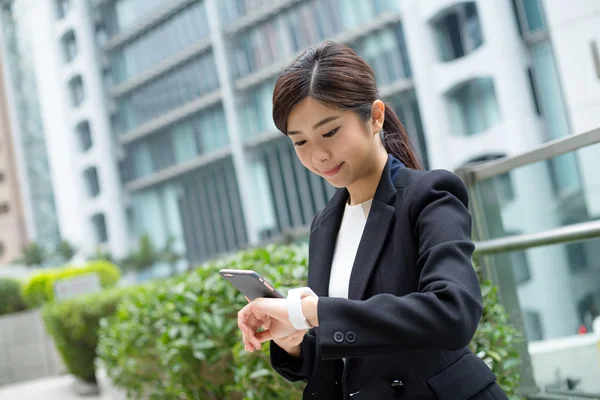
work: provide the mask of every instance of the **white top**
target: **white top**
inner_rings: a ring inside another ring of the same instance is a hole
[[[348,292],[350,276],[359,245],[366,223],[367,217],[371,207],[372,199],[357,205],[352,206],[346,203],[343,217],[338,234],[332,264],[329,287],[329,297],[335,297],[348,298]]]

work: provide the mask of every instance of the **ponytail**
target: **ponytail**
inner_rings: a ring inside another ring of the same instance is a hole
[[[383,127],[383,135],[382,140],[384,147],[388,153],[392,155],[403,163],[406,167],[419,170],[423,169],[416,153],[411,143],[407,132],[403,125],[394,111],[388,104],[385,104],[385,117]]]

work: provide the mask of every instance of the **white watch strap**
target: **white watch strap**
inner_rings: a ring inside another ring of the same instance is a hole
[[[302,305],[301,301],[304,294],[306,294],[317,297],[317,295],[308,287],[303,287],[299,288],[289,289],[287,296],[288,302],[288,317],[290,322],[295,328],[299,330],[303,330],[312,328],[304,316],[302,312]]]

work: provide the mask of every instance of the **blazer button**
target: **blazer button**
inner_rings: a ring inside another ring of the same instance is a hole
[[[395,380],[391,383],[391,387],[396,390],[402,390],[404,389],[404,385],[402,381],[399,380]]]
[[[346,337],[347,342],[352,343],[354,343],[356,339],[356,337],[354,333],[352,332],[347,332]]]
[[[343,333],[338,331],[334,333],[334,341],[338,343],[342,343],[344,339],[344,337]]]

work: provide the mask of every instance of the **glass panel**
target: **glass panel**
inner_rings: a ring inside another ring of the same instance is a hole
[[[258,25],[252,27],[238,35],[231,43],[232,74],[235,80],[258,71],[278,61],[288,58],[307,47],[346,30],[354,30],[378,17],[383,12],[399,12],[398,0],[380,0],[376,1],[368,0],[312,0],[297,4],[284,11],[266,19]],[[227,5],[222,6],[222,13],[229,13],[234,7],[230,1]],[[390,55],[381,50],[387,58],[383,63],[390,63]],[[260,3],[255,7],[260,7],[264,3]],[[390,46],[384,43],[384,49]],[[408,70],[403,60],[402,65]]]
[[[79,138],[80,148],[81,151],[84,152],[91,148],[93,143],[89,125],[90,124],[86,121],[79,124],[76,129]]]
[[[510,319],[514,321],[522,320],[535,382],[544,392],[561,391],[572,393],[600,394],[600,352],[596,335],[592,331],[593,321],[600,316],[600,238],[569,244],[562,244],[542,247],[485,257],[482,262],[492,267],[493,272],[498,278],[503,302],[517,302],[521,311],[519,316],[514,309]]]
[[[104,214],[97,214],[92,217],[92,222],[94,226],[95,233],[97,241],[101,243],[107,242],[108,238],[107,230],[106,225],[105,218]]]
[[[149,13],[157,8],[166,4],[168,0],[119,0],[113,5],[114,9],[114,13],[119,31],[119,33],[134,26],[147,16]]]
[[[483,39],[480,21],[478,15],[475,2],[469,2],[453,7],[451,11],[438,19],[434,24],[435,33],[438,44],[438,48],[440,60],[445,61],[450,61],[464,56],[478,48],[483,44]]]
[[[511,189],[498,184],[498,177],[479,182],[474,186],[472,194],[473,201],[477,202],[477,213],[476,217],[484,221],[479,227],[487,226],[485,230],[478,232],[480,238],[495,238],[512,235],[512,232],[533,233],[600,218],[600,176],[597,172],[600,168],[597,155],[600,154],[600,144],[595,144],[571,153],[515,169],[510,171]],[[504,200],[508,193],[513,199],[509,202]],[[565,185],[557,184],[564,179]]]
[[[207,22],[203,2],[197,2],[135,39],[111,54],[113,64],[118,63],[121,58],[127,60],[125,72],[118,75],[117,83],[131,79],[142,73],[147,71],[156,65],[208,36]]]
[[[521,0],[526,19],[529,32],[532,32],[540,30],[545,30],[545,24],[543,14],[543,9],[540,0]]]
[[[173,109],[181,106],[218,88],[218,80],[213,78],[213,74],[208,72],[215,70],[213,54],[209,53],[201,57],[190,61],[136,89],[132,92],[119,99],[119,110],[124,123],[122,128],[126,131],[133,129]],[[205,73],[204,79],[196,79],[201,71]]]
[[[84,91],[82,79],[81,77],[76,77],[71,80],[69,84],[69,88],[71,93],[71,102],[73,107],[77,107],[83,103],[84,99]]]
[[[90,197],[96,197],[100,192],[100,188],[98,175],[96,167],[85,169],[84,174],[85,178],[88,189],[88,193]]]
[[[55,0],[56,10],[57,14],[57,18],[60,19],[64,18],[70,10],[71,4],[70,0]]]
[[[62,42],[64,59],[67,63],[71,61],[76,57],[77,53],[77,48],[75,36],[74,32],[70,30],[70,32],[64,35]]]
[[[547,139],[551,140],[563,137],[570,133],[566,110],[560,85],[560,81],[553,55],[550,41],[545,41],[531,45],[535,82],[535,86],[538,91],[543,116],[546,123]]]
[[[453,132],[469,136],[482,132],[496,125],[500,120],[500,116],[492,78],[478,78],[465,83],[450,94],[449,103],[451,118],[454,126]]]

